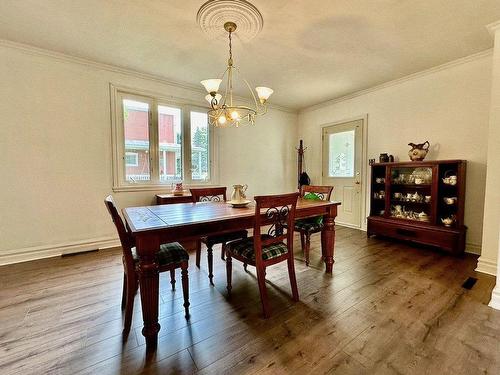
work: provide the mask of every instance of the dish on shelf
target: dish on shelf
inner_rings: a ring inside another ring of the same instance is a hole
[[[456,203],[457,199],[457,197],[444,197],[443,199],[445,203],[445,204],[450,205],[454,205]]]
[[[396,205],[391,207],[391,217],[411,220],[415,220],[425,222],[429,222],[430,220],[429,216],[426,212],[422,211],[421,212],[417,212],[410,210],[406,210],[405,206],[398,205]]]

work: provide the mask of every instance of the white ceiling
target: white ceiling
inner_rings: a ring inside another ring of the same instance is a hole
[[[263,31],[253,40],[244,44],[236,40],[233,47],[235,62],[252,85],[267,85],[275,90],[270,102],[292,108],[301,108],[351,93],[468,55],[491,48],[493,41],[484,26],[500,19],[500,0],[252,0],[264,17]],[[221,75],[227,58],[226,40],[211,40],[204,35],[196,23],[196,12],[204,0],[0,0],[0,38],[162,76],[168,79],[197,85],[200,80]]]

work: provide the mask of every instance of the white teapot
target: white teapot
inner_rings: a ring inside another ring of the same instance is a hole
[[[242,202],[246,200],[245,190],[246,191],[248,187],[248,185],[244,184],[245,185],[238,184],[237,185],[233,185],[233,191],[231,197],[231,202]]]

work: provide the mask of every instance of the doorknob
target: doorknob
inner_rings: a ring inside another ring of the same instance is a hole
[[[359,181],[355,181],[355,184],[359,185],[361,183]]]

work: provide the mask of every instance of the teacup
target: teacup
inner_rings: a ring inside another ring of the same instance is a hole
[[[385,182],[385,178],[376,178],[376,182],[379,183],[384,183]]]
[[[402,196],[403,195],[399,192],[395,192],[394,194],[394,198],[396,199],[400,199]]]
[[[455,204],[455,203],[457,199],[457,197],[444,197],[443,199],[446,204],[451,205]]]
[[[419,177],[415,178],[414,183],[415,181],[415,184],[419,185],[424,183],[424,180],[421,178],[417,178]]]

